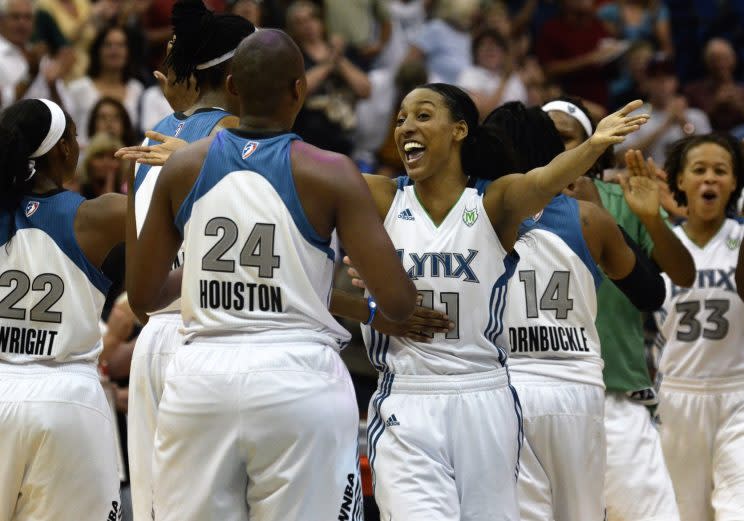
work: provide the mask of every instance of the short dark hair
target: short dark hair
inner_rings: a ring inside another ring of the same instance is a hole
[[[115,107],[122,121],[123,131],[123,135],[119,137],[126,146],[130,146],[136,144],[136,137],[134,128],[128,112],[122,103],[117,99],[110,97],[103,97],[92,108],[87,124],[87,134],[90,138],[97,133],[95,127],[97,114],[103,105],[111,105]]]
[[[686,166],[687,156],[690,151],[698,146],[708,143],[716,144],[728,152],[731,158],[733,174],[736,178],[736,186],[726,206],[727,213],[733,216],[736,212],[736,205],[744,183],[744,154],[741,143],[735,138],[728,134],[715,132],[707,134],[691,136],[679,140],[672,144],[665,161],[664,169],[667,174],[667,182],[676,202],[683,206],[687,205],[686,194],[678,188],[678,177]]]
[[[497,45],[505,51],[508,49],[508,44],[506,40],[499,31],[491,28],[486,28],[477,33],[472,40],[471,50],[474,61],[475,60],[476,52],[483,40],[490,39],[494,41]]]

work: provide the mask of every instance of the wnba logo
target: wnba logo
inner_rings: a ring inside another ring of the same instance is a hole
[[[258,146],[258,143],[254,141],[248,141],[243,148],[242,153],[242,159],[246,159],[254,153]]]
[[[40,204],[38,201],[30,201],[27,205],[25,211],[26,218],[27,217],[29,217],[34,214],[37,210]]]
[[[174,137],[178,137],[180,133],[184,127],[184,123],[182,121],[177,127],[175,130],[174,135]]]

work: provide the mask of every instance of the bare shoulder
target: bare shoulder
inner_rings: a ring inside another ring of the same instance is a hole
[[[210,133],[211,136],[224,129],[234,128],[238,127],[240,123],[240,119],[236,116],[232,115],[228,115],[223,118],[218,122]]]
[[[83,202],[79,209],[77,219],[80,225],[97,227],[101,224],[113,220],[124,219],[126,214],[127,198],[125,195],[116,193],[107,193],[96,198]]]
[[[577,200],[579,207],[580,218],[582,223],[582,228],[589,228],[591,225],[599,230],[605,230],[609,227],[614,227],[616,223],[611,214],[604,208],[592,202],[583,200]]]
[[[350,185],[361,181],[361,176],[354,162],[348,156],[322,149],[301,141],[292,141],[291,158],[292,169],[296,182],[309,182],[316,186],[333,191],[348,189]]]

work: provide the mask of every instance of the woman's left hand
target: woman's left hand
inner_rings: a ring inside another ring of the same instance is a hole
[[[637,130],[649,120],[649,114],[631,115],[631,113],[640,108],[644,103],[640,100],[636,100],[629,103],[619,110],[607,116],[600,121],[594,133],[589,139],[590,144],[600,147],[606,148],[614,144],[623,142],[627,135]]]
[[[173,152],[187,145],[187,142],[178,138],[165,135],[155,131],[149,130],[144,134],[148,139],[162,142],[157,145],[142,145],[126,147],[119,149],[114,156],[120,159],[133,160],[139,163],[155,166],[162,166]]]

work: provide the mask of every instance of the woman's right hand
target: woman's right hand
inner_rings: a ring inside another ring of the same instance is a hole
[[[139,163],[155,166],[162,166],[173,152],[187,145],[187,142],[176,137],[168,136],[152,130],[148,130],[145,135],[148,139],[162,142],[157,145],[142,145],[126,147],[119,149],[115,154],[116,158],[128,160],[133,160]]]

